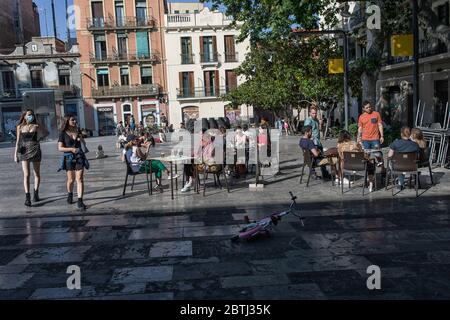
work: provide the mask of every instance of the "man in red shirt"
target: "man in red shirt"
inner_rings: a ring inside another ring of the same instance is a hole
[[[364,113],[359,117],[358,126],[358,142],[362,142],[363,148],[366,149],[380,149],[381,145],[384,141],[384,135],[382,122],[380,114],[376,111],[373,111],[373,107],[369,101],[364,101],[363,105],[363,109]]]

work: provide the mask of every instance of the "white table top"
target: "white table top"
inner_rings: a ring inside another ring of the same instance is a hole
[[[175,156],[169,155],[171,156],[157,157],[151,157],[153,156],[148,157],[148,160],[157,160],[163,162],[181,162],[188,161],[194,159],[193,157],[183,156]]]

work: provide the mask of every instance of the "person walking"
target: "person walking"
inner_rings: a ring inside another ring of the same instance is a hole
[[[69,204],[73,204],[73,188],[76,180],[77,185],[77,194],[78,198],[77,205],[78,209],[85,210],[87,206],[83,203],[84,187],[84,169],[89,169],[89,164],[85,155],[85,151],[83,147],[85,144],[83,137],[78,130],[76,117],[72,115],[65,116],[59,137],[58,144],[58,150],[64,154],[61,160],[61,166],[59,170],[65,170],[67,175],[67,181],[66,185],[68,194],[67,201]]]
[[[318,119],[318,109],[316,105],[317,104],[312,104],[309,111],[309,117],[305,119],[304,124],[305,128],[307,126],[311,126],[312,130],[312,140],[314,144],[319,150],[323,150],[322,144],[320,138],[320,133],[322,129],[323,121]]]
[[[42,156],[40,145],[40,141],[49,134],[46,128],[38,124],[34,112],[29,109],[21,115],[16,131],[17,133],[16,145],[14,155],[14,159],[16,163],[22,162],[23,178],[23,183],[26,195],[25,206],[31,207],[31,197],[29,188],[30,182],[30,162],[33,163],[34,181],[34,193],[33,202],[40,202],[39,193],[39,188],[41,180],[40,167]]]
[[[136,128],[136,124],[135,119],[133,115],[131,115],[130,120],[130,128],[133,133],[134,133],[134,132]]]

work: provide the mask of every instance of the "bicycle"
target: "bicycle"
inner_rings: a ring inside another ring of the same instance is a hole
[[[294,212],[294,206],[296,205],[296,201],[297,197],[292,194],[294,193],[289,192],[292,201],[287,211],[272,214],[258,221],[250,222],[248,216],[245,216],[244,218],[247,224],[239,232],[239,234],[232,237],[230,241],[236,242],[239,240],[250,240],[258,235],[263,234],[270,237],[270,230],[276,226],[283,216],[287,215],[292,213],[295,216],[299,218],[302,225],[304,228],[304,224],[303,220],[306,219],[300,215]]]

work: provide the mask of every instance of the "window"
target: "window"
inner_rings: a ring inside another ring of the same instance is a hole
[[[5,71],[3,72],[2,73],[3,93],[4,96],[15,96],[15,85],[14,72],[12,71]]]
[[[117,36],[118,51],[118,55],[120,59],[126,59],[127,57],[127,35],[124,33],[118,33]]]
[[[107,69],[97,69],[97,86],[100,87],[109,87],[109,70]]]
[[[43,86],[42,74],[42,70],[31,70],[30,72],[31,78],[31,82],[32,88],[42,88]]]
[[[152,84],[152,67],[148,67],[150,66],[146,67],[141,67],[141,84]]]
[[[179,75],[179,83],[180,87],[179,92],[179,97],[193,97],[195,96],[194,77],[194,72],[181,72]]]
[[[93,25],[93,26],[98,27],[103,27],[104,25],[103,5],[103,4],[101,1],[91,2],[92,15],[93,21],[92,19]]]
[[[188,14],[191,12],[188,10],[186,10],[185,13]]]
[[[181,12],[178,10],[174,10],[174,14],[179,14]]]
[[[204,90],[205,96],[215,96],[217,95],[219,90],[218,85],[219,78],[218,77],[218,70],[214,71],[205,71],[204,74],[204,83],[205,85]]]
[[[237,62],[237,58],[235,48],[235,39],[233,35],[229,35],[224,37],[225,53],[225,62]]]
[[[124,86],[128,86],[130,84],[129,77],[129,69],[127,67],[124,67],[120,68],[120,73],[121,85]]]
[[[448,3],[446,3],[437,7],[437,15],[440,22],[445,25],[448,26],[450,25],[449,22],[450,9],[449,8],[450,4]]]
[[[115,3],[116,24],[119,27],[121,27],[125,25],[125,21],[124,6],[123,1],[118,1],[116,0]]]
[[[207,36],[203,37],[200,37],[200,44],[201,48],[200,48],[202,60],[202,62],[213,62],[217,61],[217,48],[216,37],[214,36]]]
[[[60,69],[58,70],[59,76],[59,85],[62,86],[70,86],[70,70],[68,69]]]
[[[190,64],[194,63],[193,58],[192,52],[192,48],[191,37],[182,37],[181,40],[181,50],[182,64]]]
[[[95,60],[101,61],[106,60],[107,56],[106,42],[106,38],[104,34],[94,34],[95,57],[97,59]]]
[[[136,0],[136,13],[137,25],[140,26],[145,26],[147,23],[147,11],[146,0]]]
[[[148,32],[143,31],[145,32],[137,32],[136,34],[137,48],[137,54],[138,58],[149,58],[150,56],[149,38],[148,33]]]
[[[194,13],[197,14],[199,13],[199,10],[194,10]]]

